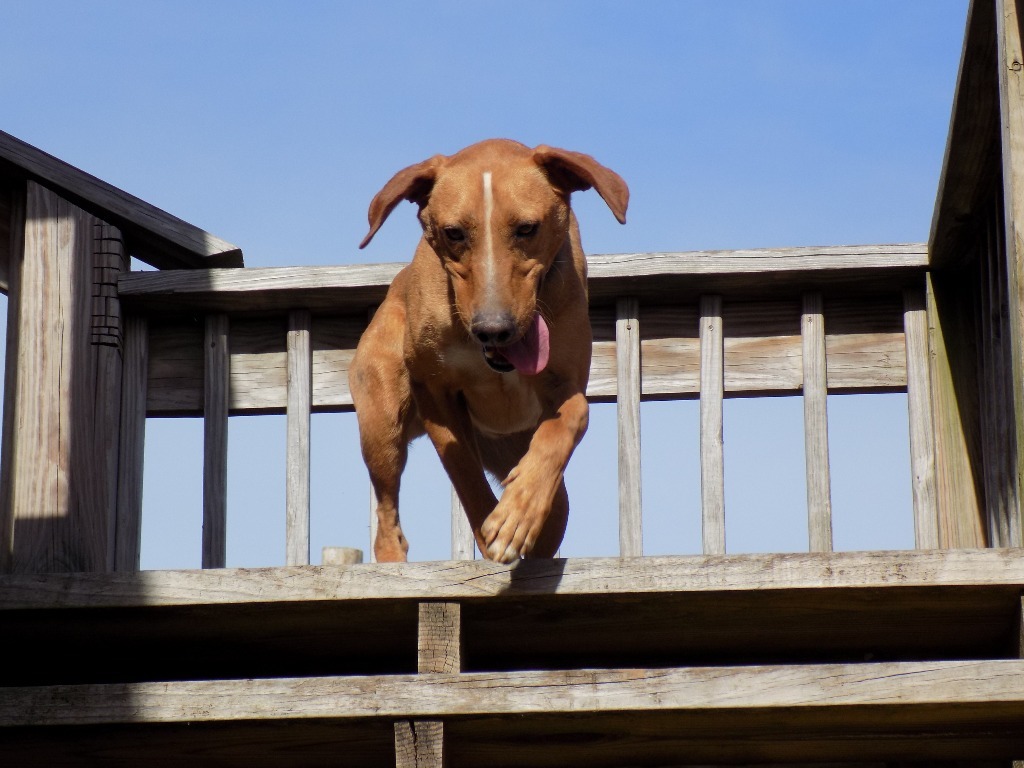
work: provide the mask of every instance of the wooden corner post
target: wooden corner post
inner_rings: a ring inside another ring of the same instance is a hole
[[[35,182],[25,182],[24,215],[17,249],[10,252],[9,337],[3,442],[5,447],[0,535],[4,570],[18,572],[73,571],[104,571],[113,569],[121,399],[122,347],[120,306],[117,294],[117,275],[128,267],[120,232]]]

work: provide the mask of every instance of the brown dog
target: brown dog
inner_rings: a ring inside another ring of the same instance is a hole
[[[403,199],[417,203],[424,234],[409,265],[398,274],[360,342],[350,369],[350,386],[357,413],[363,454],[378,502],[375,554],[378,561],[405,561],[408,549],[398,518],[398,492],[409,441],[425,432],[430,437],[465,509],[480,550],[487,558],[507,563],[524,556],[552,557],[562,541],[568,516],[568,500],[562,472],[588,425],[586,393],[591,357],[585,259],[570,202],[571,192],[595,188],[620,222],[624,224],[629,192],[623,179],[588,156],[544,146],[531,149],[509,140],[488,140],[448,157],[439,155],[398,172],[372,200],[369,210],[370,230],[360,247],[365,247],[397,204]],[[503,492],[497,500],[484,471],[502,480]]]

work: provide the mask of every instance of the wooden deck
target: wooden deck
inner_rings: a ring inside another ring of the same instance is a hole
[[[724,762],[1006,759],[1024,754],[1024,661],[1019,661],[1020,603],[1024,580],[1024,553],[1013,550],[936,551],[561,560],[505,566],[480,562],[107,574],[26,575],[0,577],[0,643],[6,658],[32,660],[0,669],[0,743],[15,765],[164,765],[229,766],[294,765],[395,765],[395,729],[442,722],[446,765],[555,766],[571,754],[572,763],[601,766]]]

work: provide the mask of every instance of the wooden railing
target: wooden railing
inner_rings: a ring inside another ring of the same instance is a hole
[[[826,397],[827,393],[908,392],[916,539],[919,549],[938,546],[925,284],[927,253],[923,245],[899,245],[601,256],[590,257],[590,294],[594,351],[588,395],[594,402],[618,402],[620,555],[641,556],[640,401],[650,399],[700,399],[703,548],[706,554],[725,552],[722,414],[724,397],[803,394],[805,404],[809,545],[812,551],[832,550]],[[352,409],[346,370],[367,319],[401,264],[345,267],[193,270],[123,273],[117,287],[125,312],[125,392],[136,400],[122,415],[122,453],[136,468],[121,474],[119,527],[132,533],[117,539],[135,543],[118,556],[118,568],[138,567],[138,535],[142,493],[140,466],[146,416],[204,416],[205,426],[203,567],[220,567],[225,559],[227,424],[229,414],[287,413],[287,564],[309,563],[309,414]],[[453,505],[453,558],[472,557],[473,546],[456,501]]]

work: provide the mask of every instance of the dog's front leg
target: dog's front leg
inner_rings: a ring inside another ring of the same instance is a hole
[[[464,507],[480,551],[487,554],[481,532],[482,524],[497,504],[497,499],[486,477],[470,418],[465,406],[457,397],[447,392],[433,391],[426,386],[413,384],[413,389],[419,413],[426,431]]]
[[[483,551],[490,559],[508,563],[531,553],[545,529],[557,494],[562,487],[563,473],[571,455],[587,428],[589,413],[588,404],[582,392],[577,392],[565,400],[553,416],[542,421],[533,435],[527,452],[503,482],[504,490],[500,501],[484,522],[481,531],[484,541]],[[564,530],[564,519],[560,519],[557,542],[549,542],[545,549],[556,550]]]

